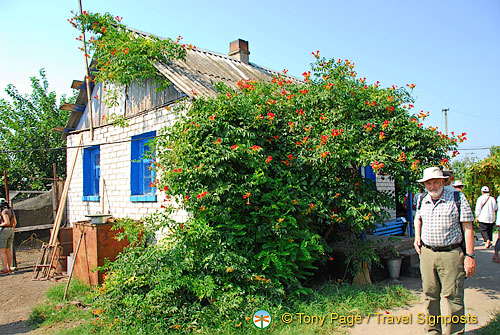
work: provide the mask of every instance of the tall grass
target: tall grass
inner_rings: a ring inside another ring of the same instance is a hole
[[[347,332],[348,318],[357,315],[362,317],[379,310],[383,310],[406,305],[416,301],[416,297],[401,286],[390,285],[358,286],[330,282],[322,285],[315,289],[311,295],[289,301],[283,306],[277,306],[274,311],[275,315],[271,314],[273,320],[271,326],[265,329],[259,329],[255,327],[245,327],[244,331],[237,327],[204,329],[204,334],[247,334],[252,335],[275,334],[281,335],[326,334],[341,334]],[[30,319],[30,324],[34,327],[50,328],[54,330],[59,329],[58,334],[69,335],[92,334],[106,334],[99,325],[99,319],[95,318],[90,309],[76,306],[62,300],[64,284],[53,286],[47,293],[47,301],[33,309]],[[88,287],[79,283],[75,283],[70,286],[70,300],[79,300],[85,305],[91,305],[92,294]],[[303,313],[302,316],[311,316],[324,317],[324,323],[316,322],[307,323],[305,319],[300,320],[298,313]],[[284,313],[290,313],[294,320],[290,323],[284,323],[281,318]],[[235,320],[234,324],[252,322],[252,315],[248,315],[244,320]],[[331,314],[340,316],[335,320],[331,320]],[[344,323],[340,322],[340,317],[344,317]],[[177,333],[174,329],[171,333]]]
[[[363,317],[378,310],[383,310],[406,305],[416,301],[417,297],[401,286],[390,285],[386,286],[358,286],[346,284],[327,283],[315,290],[311,296],[291,302],[290,306],[285,307],[281,313],[273,316],[273,324],[264,330],[256,328],[246,334],[275,334],[282,335],[317,334],[339,334],[347,332],[347,328],[355,316]],[[286,325],[281,318],[284,313],[290,313],[293,317],[293,321]],[[321,325],[320,317],[324,317],[324,321]],[[313,321],[312,315],[318,317]],[[229,329],[225,334],[230,334]]]

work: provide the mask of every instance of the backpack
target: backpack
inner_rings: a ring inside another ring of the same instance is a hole
[[[454,198],[455,204],[458,210],[459,218],[459,224],[462,235],[462,240],[460,243],[460,247],[465,255],[466,248],[465,247],[465,237],[463,229],[463,227],[460,223],[461,209],[461,201],[460,192],[458,191],[454,191]],[[420,210],[422,203],[424,197],[429,193],[426,191],[423,193],[421,193],[417,201],[417,210]]]

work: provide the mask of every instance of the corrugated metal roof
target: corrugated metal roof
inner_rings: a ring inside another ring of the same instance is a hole
[[[253,63],[247,64],[228,56],[200,49],[187,50],[185,61],[181,60],[172,61],[170,64],[158,63],[155,66],[165,77],[190,97],[197,95],[202,95],[210,97],[215,97],[217,92],[214,86],[217,82],[222,82],[231,87],[236,88],[238,81],[242,80],[253,79],[269,81],[279,73],[254,64]],[[295,77],[290,79],[298,81]]]
[[[202,49],[194,48],[187,51],[186,57],[185,61],[179,60],[175,60],[168,64],[158,62],[155,66],[165,77],[186,94],[191,97],[198,95],[204,95],[210,97],[215,97],[217,93],[214,85],[219,82],[223,82],[230,87],[237,88],[238,81],[242,80],[253,79],[269,81],[275,76],[280,73],[252,63],[246,64],[229,56],[215,52]],[[164,40],[165,38],[151,34],[129,27],[127,29],[145,37],[152,36]],[[286,76],[298,83],[300,80],[290,76]]]

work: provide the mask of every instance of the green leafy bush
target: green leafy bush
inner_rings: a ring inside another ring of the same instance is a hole
[[[241,326],[241,320],[252,315],[259,308],[265,307],[275,311],[285,293],[277,282],[273,282],[262,274],[253,273],[250,269],[247,258],[231,250],[222,235],[205,221],[197,220],[188,229],[176,234],[167,242],[145,247],[139,246],[130,248],[113,263],[103,285],[99,290],[100,294],[96,309],[102,320],[111,320],[111,330],[119,332],[130,332],[140,334],[163,334],[173,330],[179,330],[187,332],[209,328]]]
[[[288,292],[302,292],[301,281],[309,276],[319,261],[330,258],[325,252],[327,243],[337,238],[358,234],[386,218],[385,208],[394,208],[394,196],[379,191],[360,173],[360,167],[371,166],[376,173],[384,173],[414,185],[423,165],[447,164],[446,151],[456,147],[457,139],[452,139],[434,129],[426,129],[416,120],[427,115],[422,112],[417,116],[410,114],[413,100],[409,92],[401,88],[380,88],[378,84],[366,85],[365,78],[357,79],[351,62],[319,59],[312,72],[304,73],[305,84],[284,76],[277,76],[269,83],[250,80],[238,82],[239,91],[221,85],[217,86],[221,93],[216,99],[198,99],[179,113],[179,121],[160,136],[157,142],[159,179],[157,183],[173,201],[172,210],[179,204],[193,215],[184,225],[188,230],[193,222],[204,220],[224,235],[227,245],[241,255],[247,256],[251,269],[266,272],[269,277],[282,283]],[[176,231],[180,226],[171,221],[170,227]]]

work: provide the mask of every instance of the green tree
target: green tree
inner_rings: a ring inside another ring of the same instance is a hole
[[[238,92],[220,85],[221,94],[216,99],[196,100],[187,113],[159,139],[161,179],[158,186],[166,189],[169,196],[181,200],[182,204],[193,216],[186,226],[203,220],[224,233],[230,246],[253,260],[252,266],[289,287],[300,286],[299,280],[307,278],[317,262],[323,258],[328,242],[351,235],[356,236],[386,218],[385,208],[393,207],[394,198],[378,190],[358,172],[361,167],[371,166],[375,172],[391,175],[400,183],[407,182],[414,186],[422,167],[448,163],[446,152],[454,150],[464,134],[457,138],[450,138],[432,128],[425,129],[418,119],[425,118],[426,113],[411,114],[413,99],[405,88],[380,88],[378,84],[368,85],[365,78],[357,78],[352,62],[318,59],[311,72],[304,72],[305,83],[298,84],[278,75],[270,84],[249,80],[240,82]]]
[[[468,169],[479,161],[479,160],[475,154],[466,154],[460,159],[455,159],[450,165],[451,170],[454,172],[454,178],[464,180],[465,178],[466,173]]]
[[[489,156],[492,156],[500,154],[500,146],[493,146],[490,148],[490,152]]]
[[[496,198],[500,193],[500,146],[492,146],[490,149],[490,155],[483,160],[474,164],[467,169],[465,176],[465,182],[466,186],[464,189],[464,193],[473,204],[481,194],[480,190],[482,186],[488,186],[490,189],[490,194]]]
[[[31,77],[32,94],[22,94],[12,85],[8,85],[5,91],[9,96],[11,101],[0,99],[0,141],[2,145],[0,159],[0,169],[7,172],[9,189],[43,189],[48,181],[36,178],[51,178],[53,174],[53,163],[56,163],[56,171],[59,177],[65,177],[66,169],[66,158],[65,141],[61,137],[61,133],[53,131],[53,127],[65,127],[70,112],[60,110],[56,92],[49,92],[49,86],[44,69],[41,69],[38,77]],[[76,100],[76,96],[69,99],[64,95],[59,99],[61,104]]]

